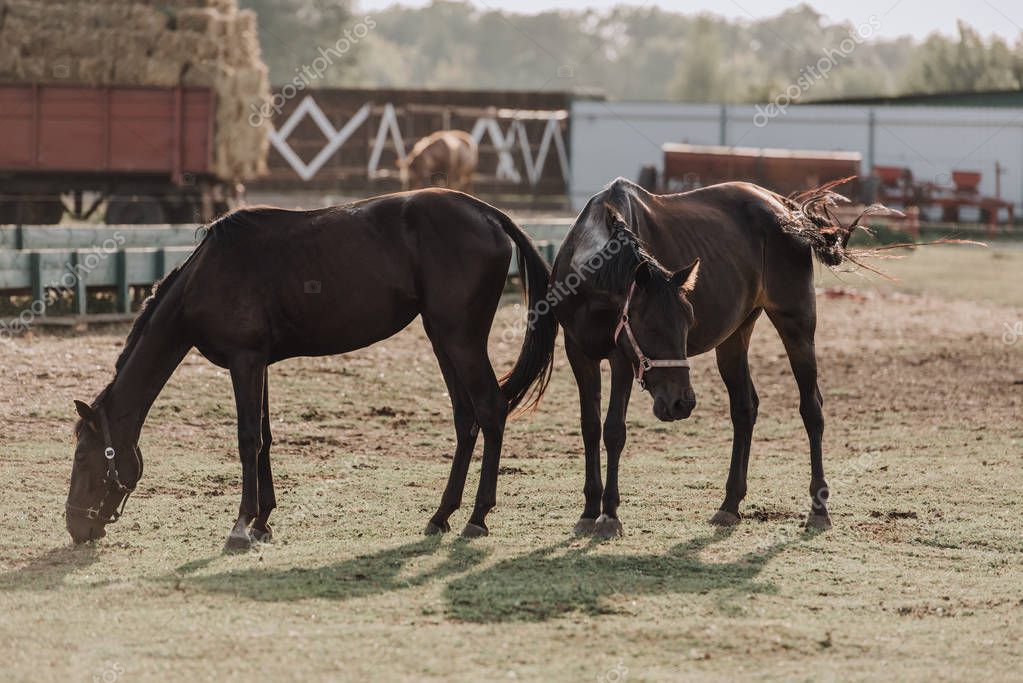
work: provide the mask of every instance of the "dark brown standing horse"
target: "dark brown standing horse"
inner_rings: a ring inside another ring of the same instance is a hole
[[[756,320],[765,311],[782,338],[800,394],[800,412],[809,438],[812,504],[806,526],[819,529],[830,528],[822,454],[823,415],[814,344],[816,321],[812,253],[829,266],[841,263],[851,230],[834,227],[822,205],[834,197],[826,188],[806,194],[799,203],[749,183],[726,183],[676,195],[654,195],[620,178],[592,198],[577,219],[557,257],[548,298],[558,300],[553,309],[565,332],[567,354],[578,384],[585,455],[585,505],[577,533],[620,534],[618,468],[626,437],[626,413],[634,378],[652,394],[654,415],[665,421],[688,418],[697,403],[690,382],[688,358],[715,349],[719,371],[728,391],[734,432],[732,454],[724,501],[711,523],[732,526],[740,520],[739,504],[746,494],[749,451],[759,403],[747,362],[748,345]],[[600,466],[600,360],[610,359],[611,393],[603,434],[607,455],[607,487],[602,486]]]
[[[267,384],[267,366],[287,358],[345,353],[391,337],[421,315],[451,397],[457,440],[449,481],[426,533],[447,532],[449,515],[460,506],[469,462],[480,430],[484,436],[483,468],[474,510],[463,535],[486,535],[485,516],[496,504],[496,483],[506,415],[511,408],[537,403],[549,379],[557,327],[551,316],[530,326],[513,369],[499,382],[488,359],[487,340],[508,273],[513,243],[518,247],[520,271],[531,307],[545,295],[550,271],[526,234],[502,212],[468,195],[448,190],[425,190],[379,197],[347,205],[311,211],[258,208],[237,211],[215,222],[193,254],[157,287],[136,320],[116,365],[115,377],[91,404],[75,402],[81,417],[67,506],[67,527],[76,543],[103,536],[105,525],[116,520],[143,472],[137,441],[149,409],[184,355],[194,346],[211,362],[230,371],[237,405],[242,492],[238,518],[228,538],[228,547],[247,547],[251,539],[267,540],[272,533],[267,519],[276,505],[269,457],[271,442]]]

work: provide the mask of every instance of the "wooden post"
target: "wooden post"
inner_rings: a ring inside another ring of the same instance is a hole
[[[154,283],[163,279],[167,272],[166,265],[166,252],[165,248],[161,247],[154,253],[155,275],[156,275]]]
[[[542,247],[543,253],[548,265],[553,265],[555,258],[555,247],[554,242],[549,241],[544,242]]]
[[[31,143],[30,148],[30,166],[34,168],[39,166],[40,134],[40,89],[38,83],[33,83],[31,87],[31,94],[32,104],[30,136]]]
[[[127,252],[123,249],[117,251],[115,255],[116,263],[116,291],[117,311],[121,313],[130,313],[132,304],[130,296],[130,289],[128,281],[127,266]]]
[[[172,181],[176,186],[180,186],[183,180],[182,173],[183,156],[182,152],[183,138],[183,105],[182,88],[179,86],[174,89],[174,117],[173,121],[174,129],[172,135]]]
[[[42,254],[38,252],[34,251],[29,253],[30,278],[30,282],[32,302],[30,305],[35,312],[36,302],[40,302],[41,306],[39,314],[45,315],[46,302],[45,295],[45,289],[42,278]]]
[[[727,105],[722,103],[720,106],[719,115],[719,146],[727,146],[728,122],[728,109]]]
[[[111,111],[111,91],[109,87],[102,88],[103,107],[102,156],[103,161],[102,168],[109,171],[111,163],[111,130],[112,126]]]
[[[83,316],[87,315],[87,309],[86,270],[80,267],[83,262],[82,253],[78,250],[72,251],[71,264],[75,280],[74,289],[73,306],[75,314],[79,316]]]

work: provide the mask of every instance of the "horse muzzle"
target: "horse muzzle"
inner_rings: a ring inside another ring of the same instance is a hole
[[[680,420],[688,418],[692,413],[696,406],[696,401],[695,394],[691,387],[683,392],[682,396],[666,399],[662,397],[655,398],[653,409],[654,414],[659,420],[667,422]]]
[[[82,517],[68,515],[66,522],[66,527],[73,541],[76,545],[103,538],[106,534],[104,525],[97,520],[92,520]]]

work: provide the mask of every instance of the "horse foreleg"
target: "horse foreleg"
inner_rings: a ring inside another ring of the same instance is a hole
[[[631,362],[617,351],[611,358],[611,390],[608,409],[603,430],[604,443],[607,454],[607,464],[606,483],[603,494],[603,513],[596,521],[594,531],[595,535],[609,537],[622,534],[622,526],[617,514],[617,510],[620,500],[618,481],[619,460],[626,442],[626,416],[633,383],[633,371]]]
[[[738,523],[741,518],[739,507],[747,492],[747,475],[752,435],[758,412],[759,400],[751,379],[748,362],[748,347],[754,324],[761,311],[757,310],[737,331],[716,349],[718,369],[728,391],[730,404],[730,414],[733,427],[733,446],[724,502],[709,522],[721,526],[731,526]]]
[[[242,468],[242,492],[238,518],[227,539],[226,549],[231,550],[248,548],[252,541],[247,528],[259,515],[258,459],[262,444],[262,415],[264,379],[266,368],[265,357],[254,353],[242,353],[233,358],[229,365],[237,409],[239,452]]]
[[[579,395],[581,428],[584,446],[585,460],[585,475],[583,491],[585,498],[584,510],[573,531],[578,534],[593,533],[596,521],[600,514],[603,487],[600,468],[600,441],[601,423],[600,419],[601,379],[599,362],[591,359],[566,335],[565,340],[566,353],[576,380]]]

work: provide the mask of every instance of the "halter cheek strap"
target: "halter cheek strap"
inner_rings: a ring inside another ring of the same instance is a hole
[[[660,367],[690,367],[689,359],[666,359],[656,360],[648,358],[643,352],[634,334],[629,321],[629,308],[637,285],[633,281],[626,298],[619,321],[614,333],[613,340],[616,345],[623,329],[626,333],[627,337],[638,360],[638,365],[634,370],[636,379],[642,389],[646,390],[644,376],[647,371]]]
[[[104,454],[106,465],[106,472],[104,478],[105,492],[99,503],[94,507],[83,508],[66,503],[66,515],[76,514],[90,520],[97,520],[104,524],[114,523],[121,517],[129,496],[136,489],[135,485],[128,486],[122,483],[116,465],[116,453],[112,445],[109,426],[105,411],[101,405],[96,408],[100,419],[100,424],[105,447]],[[123,495],[120,505],[106,517],[102,517],[102,511],[111,492],[115,488],[119,494]],[[139,464],[139,472],[141,472],[141,460],[136,446],[135,457]]]

